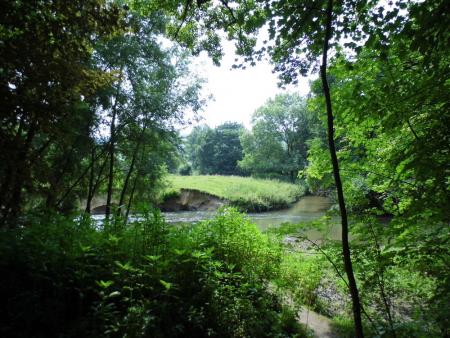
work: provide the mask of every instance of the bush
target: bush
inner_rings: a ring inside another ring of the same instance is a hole
[[[276,295],[268,290],[270,279],[277,276],[281,253],[280,245],[259,232],[256,227],[233,209],[223,209],[215,219],[195,225],[177,228],[168,226],[157,212],[146,212],[143,220],[124,227],[118,221],[102,228],[83,220],[76,221],[55,216],[30,220],[27,226],[19,229],[3,231],[0,240],[2,296],[0,336],[5,337],[192,337],[282,337],[305,336],[301,326],[296,323],[294,313],[284,309]]]
[[[192,167],[189,165],[185,165],[181,167],[178,171],[179,175],[184,176],[188,176],[192,174]]]

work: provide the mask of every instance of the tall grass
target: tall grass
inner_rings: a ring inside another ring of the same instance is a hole
[[[283,208],[294,202],[305,193],[305,187],[299,184],[292,184],[276,180],[258,179],[248,177],[230,176],[221,176],[217,175],[213,176],[200,175],[196,176],[182,176],[170,175],[168,178],[169,187],[166,193],[178,192],[182,189],[193,189],[208,193],[227,200],[233,205],[248,211],[259,211]]]

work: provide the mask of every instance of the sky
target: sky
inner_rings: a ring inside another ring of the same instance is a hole
[[[251,116],[257,108],[263,105],[269,98],[273,98],[276,94],[284,92],[296,92],[306,96],[309,90],[309,80],[305,78],[300,78],[298,84],[293,87],[288,87],[285,91],[277,86],[277,75],[272,73],[272,67],[267,60],[259,62],[253,67],[249,66],[244,70],[231,68],[236,57],[234,53],[234,45],[227,41],[223,44],[224,54],[220,67],[214,66],[212,62],[205,53],[194,59],[193,69],[208,82],[204,84],[202,93],[205,98],[211,93],[213,98],[199,115],[204,119],[194,125],[205,123],[212,127],[216,126],[228,121],[236,121],[242,123],[246,128],[251,128]]]

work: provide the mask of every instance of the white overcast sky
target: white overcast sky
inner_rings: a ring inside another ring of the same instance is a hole
[[[224,55],[220,67],[214,66],[212,62],[205,53],[196,58],[193,66],[200,76],[205,78],[208,81],[204,84],[203,93],[204,96],[211,94],[213,98],[199,115],[204,118],[198,124],[205,123],[212,127],[216,126],[228,121],[236,121],[242,123],[248,128],[251,126],[251,116],[257,108],[263,105],[269,98],[273,98],[277,94],[285,91],[292,92],[297,92],[305,96],[309,90],[308,78],[300,78],[298,84],[294,87],[289,87],[285,90],[281,89],[277,86],[277,75],[272,73],[272,67],[267,60],[259,62],[253,67],[249,66],[244,70],[231,68],[236,57],[234,53],[234,45],[227,41],[223,43]]]

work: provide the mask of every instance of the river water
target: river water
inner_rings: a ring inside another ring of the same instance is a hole
[[[269,226],[278,226],[283,223],[297,223],[305,221],[310,221],[324,216],[331,206],[331,202],[326,197],[312,196],[305,196],[288,209],[257,213],[247,213],[248,217],[262,230],[266,230]],[[212,218],[217,213],[214,211],[179,211],[175,212],[164,212],[162,213],[168,223],[173,223],[186,222],[193,223]],[[323,237],[323,231],[312,229],[308,231],[308,238],[313,240]],[[339,227],[333,225],[329,230],[329,235],[333,238],[339,238]]]
[[[305,196],[289,208],[281,210],[256,213],[247,213],[248,217],[263,231],[270,227],[276,227],[284,223],[297,223],[310,221],[321,218],[330,208],[332,204],[328,198],[317,196]],[[179,223],[195,223],[212,218],[216,215],[216,211],[178,211],[174,212],[161,212],[167,222],[172,224]],[[340,239],[340,227],[336,218],[334,218],[330,227],[320,230],[312,228],[303,233],[311,240],[317,240],[326,237],[333,239]],[[99,223],[103,222],[104,216],[103,214],[100,215],[93,215],[92,218]],[[131,216],[130,219],[132,221],[140,217]]]

